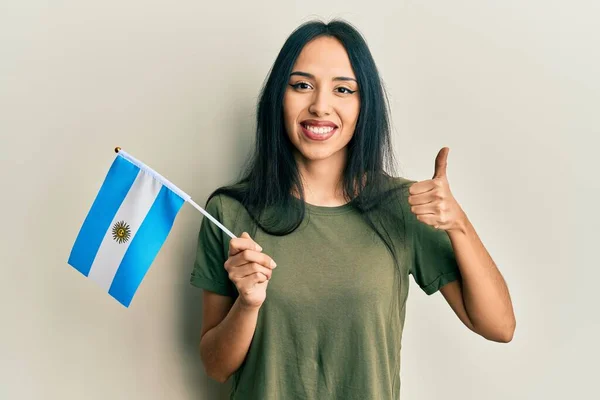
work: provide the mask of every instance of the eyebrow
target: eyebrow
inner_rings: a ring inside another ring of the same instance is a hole
[[[295,71],[290,74],[290,76],[294,76],[294,75],[306,77],[311,79],[315,79],[314,75],[311,74],[306,72],[299,71]],[[353,81],[357,83],[356,79],[348,77],[341,76],[339,77],[335,77],[334,76],[333,81]]]

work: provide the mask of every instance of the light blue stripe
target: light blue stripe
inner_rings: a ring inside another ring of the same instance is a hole
[[[116,273],[108,293],[126,307],[128,307],[137,289],[170,232],[176,216],[185,201],[165,186],[163,186],[147,215],[131,242]]]
[[[158,181],[162,184],[166,186],[174,192],[179,196],[183,198],[184,201],[188,201],[191,197],[186,193],[184,192],[164,177],[148,166],[139,160],[135,158],[123,150],[119,150],[119,155],[125,158],[137,166],[142,170],[148,173],[152,176]]]
[[[114,216],[117,212],[128,193],[140,170],[139,168],[122,157],[117,156],[110,168],[75,241],[69,257],[68,263],[87,277],[99,248]]]

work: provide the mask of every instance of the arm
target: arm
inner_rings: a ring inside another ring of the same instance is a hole
[[[462,279],[443,286],[440,290],[455,313],[468,328],[490,340],[505,342],[512,340],[516,323],[508,288],[496,266],[466,215],[450,191],[446,173],[448,148],[443,148],[437,155],[433,179],[415,183],[409,189],[410,195],[408,201],[417,219],[423,223],[446,231],[450,239]]]
[[[439,289],[450,306],[467,327],[487,339],[499,342],[508,342],[512,340],[516,325],[516,322],[508,288],[502,276],[464,212],[458,229],[448,231],[460,270],[462,279],[446,285]]]
[[[274,260],[262,252],[262,248],[251,239],[247,232],[243,232],[240,238],[232,238],[229,243],[229,258],[225,261],[223,271],[235,286],[239,295],[234,302],[233,297],[213,292],[209,289],[213,284],[208,281],[196,281],[197,285],[204,286],[203,299],[203,318],[200,345],[200,353],[207,375],[216,380],[223,383],[241,366],[249,350],[257,324],[259,310],[266,297],[266,289],[273,270],[276,266]]]
[[[207,375],[217,381],[223,383],[240,367],[246,356],[256,327],[259,307],[246,307],[240,301],[240,297],[234,302],[230,296],[224,296],[205,290],[203,296],[203,317],[200,350],[201,357]]]

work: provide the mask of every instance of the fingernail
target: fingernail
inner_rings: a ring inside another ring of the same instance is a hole
[[[277,265],[274,260],[271,260],[271,264],[272,268],[275,268]]]
[[[258,251],[262,251],[263,250],[261,246],[260,245],[256,245],[257,252]]]

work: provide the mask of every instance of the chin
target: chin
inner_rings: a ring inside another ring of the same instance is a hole
[[[311,161],[318,161],[327,159],[333,156],[337,151],[332,151],[328,149],[324,149],[321,151],[314,151],[314,149],[300,149],[299,153],[303,159]]]
[[[329,143],[307,143],[303,138],[300,132],[296,141],[291,140],[296,156],[308,161],[321,161],[332,157],[338,155],[339,152],[344,150],[345,146],[338,149],[335,142]]]

